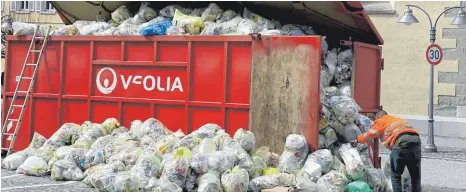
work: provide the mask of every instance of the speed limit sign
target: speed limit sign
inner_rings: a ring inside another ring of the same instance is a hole
[[[443,52],[440,46],[436,44],[432,44],[427,48],[426,53],[426,58],[429,63],[433,65],[437,65],[438,64],[442,61],[443,57]]]

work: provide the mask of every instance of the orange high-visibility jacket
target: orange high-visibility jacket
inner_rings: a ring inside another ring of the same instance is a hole
[[[409,125],[405,119],[400,118],[390,115],[384,115],[384,116],[374,121],[372,128],[363,134],[359,135],[357,139],[359,143],[366,143],[375,139],[379,137],[381,141],[382,141],[386,148],[391,149],[394,145],[399,135],[403,133],[412,133],[419,134],[419,132]]]

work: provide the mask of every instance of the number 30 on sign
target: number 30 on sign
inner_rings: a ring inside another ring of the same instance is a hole
[[[443,57],[443,52],[440,46],[436,44],[432,44],[427,48],[426,53],[426,58],[429,63],[433,65],[437,65],[438,64],[442,61]]]

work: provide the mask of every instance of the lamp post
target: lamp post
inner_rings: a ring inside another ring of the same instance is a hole
[[[433,24],[429,14],[425,10],[418,6],[414,5],[406,5],[407,9],[405,11],[403,16],[399,19],[398,23],[403,23],[409,25],[419,22],[413,14],[413,12],[410,7],[416,8],[420,10],[426,14],[429,20],[430,26],[430,43],[434,45],[436,38],[436,26],[439,19],[444,13],[452,9],[458,8],[460,10],[457,15],[450,24],[453,25],[466,25],[466,15],[464,9],[463,11],[464,6],[451,7],[443,11],[437,18]],[[427,143],[425,147],[424,152],[437,152],[437,148],[434,143],[434,131],[433,106],[434,88],[433,84],[434,76],[434,66],[432,63],[430,66],[429,91],[429,108],[428,112],[429,116],[428,123],[428,136]]]

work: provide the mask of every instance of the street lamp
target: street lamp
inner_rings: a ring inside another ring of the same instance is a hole
[[[445,10],[439,15],[433,24],[429,14],[425,10],[418,6],[412,5],[406,5],[407,7],[403,16],[399,19],[398,23],[403,23],[407,25],[410,25],[414,23],[418,23],[418,21],[414,15],[410,7],[416,8],[420,10],[426,14],[429,20],[430,26],[430,40],[431,44],[434,44],[436,39],[436,26],[439,19],[444,13],[452,9],[458,8],[461,9],[451,23],[451,25],[466,25],[466,18],[464,8],[466,7],[462,6],[452,7]],[[433,126],[434,128],[433,109],[433,97],[434,91],[433,93],[434,86],[433,88],[434,72],[434,66],[432,63],[430,66],[429,90],[429,107],[428,114],[429,112],[428,127],[428,139],[425,148],[424,152],[437,152],[437,148],[434,143],[434,133]]]

